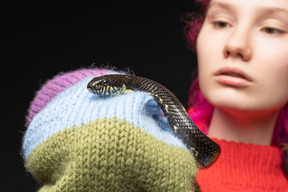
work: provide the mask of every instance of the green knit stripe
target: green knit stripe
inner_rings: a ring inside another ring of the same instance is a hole
[[[186,192],[191,191],[191,182],[196,177],[197,171],[195,160],[189,152],[183,149],[166,143],[157,139],[153,136],[123,120],[104,118],[106,119],[92,121],[85,125],[72,127],[63,131],[59,132],[48,139],[34,149],[27,160],[26,167],[32,174],[43,186],[39,191],[80,192],[96,191],[107,192],[115,191],[119,192],[136,191],[149,191],[153,192],[168,191]]]

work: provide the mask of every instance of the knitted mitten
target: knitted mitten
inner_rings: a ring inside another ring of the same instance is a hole
[[[106,74],[109,70],[91,69],[83,69],[76,71],[58,75],[43,85],[36,95],[31,104],[27,118],[27,129],[23,141],[23,155],[25,162],[25,167],[42,186],[38,191],[57,191],[61,192],[84,191],[118,192],[125,191],[151,191],[155,192],[164,191],[178,192],[185,191],[193,191],[192,186],[198,170],[194,159],[182,142],[173,135],[165,118],[151,95],[141,92],[134,92],[116,96],[101,98],[87,90],[87,84],[93,77]]]

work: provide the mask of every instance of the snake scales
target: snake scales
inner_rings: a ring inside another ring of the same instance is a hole
[[[174,94],[162,85],[152,80],[145,78],[137,76],[131,75],[123,75],[117,74],[115,75],[107,75],[96,77],[89,82],[87,86],[88,90],[95,94],[102,95],[102,96],[107,95],[108,96],[122,94],[133,91],[139,90],[147,93],[153,96],[163,111],[173,131],[177,137],[183,141],[186,146],[190,149],[201,168],[207,168],[211,166],[218,158],[221,152],[220,146],[200,131],[190,118],[185,109],[181,103]]]

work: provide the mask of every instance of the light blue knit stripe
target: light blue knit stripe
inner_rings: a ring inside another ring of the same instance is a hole
[[[34,117],[24,137],[23,146],[24,157],[26,160],[33,149],[57,132],[73,126],[78,126],[87,123],[96,119],[102,119],[106,117],[111,118],[116,117],[121,120],[125,120],[134,125],[153,135],[160,140],[172,145],[187,149],[181,141],[175,137],[171,131],[166,119],[159,116],[160,112],[158,107],[152,96],[142,92],[137,92],[111,97],[101,98],[89,92],[86,87],[88,82],[93,78],[89,77],[84,80],[58,94],[52,101],[47,104],[45,108]]]

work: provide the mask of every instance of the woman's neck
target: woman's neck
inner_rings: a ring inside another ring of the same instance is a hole
[[[225,110],[215,107],[212,119],[209,127],[208,134],[209,137],[214,137],[220,139],[224,139],[228,141],[242,142],[248,144],[248,143],[262,145],[269,145],[271,144],[274,128],[279,112],[280,111],[266,112],[234,112]]]

